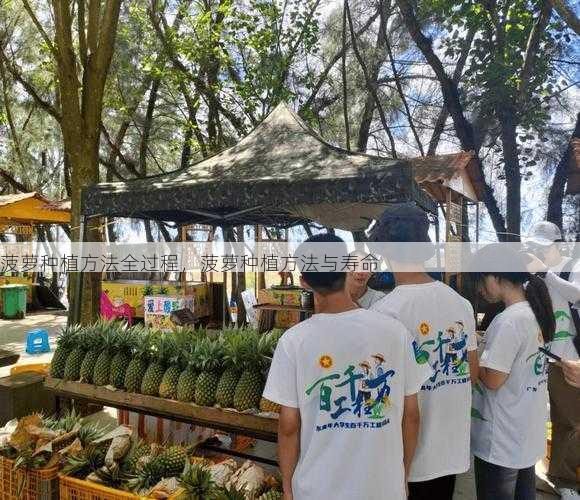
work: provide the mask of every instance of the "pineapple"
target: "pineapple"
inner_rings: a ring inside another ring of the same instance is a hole
[[[69,355],[76,345],[76,338],[80,331],[80,328],[77,324],[72,326],[68,326],[62,330],[57,340],[57,347],[53,356],[50,369],[50,376],[56,378],[63,378],[67,359]]]
[[[86,339],[86,343],[87,351],[82,361],[80,372],[80,381],[86,383],[92,383],[93,379],[94,367],[99,356],[103,348],[103,341],[101,333],[103,328],[104,321],[100,321],[88,328]]]
[[[183,354],[188,350],[187,348],[192,342],[192,333],[190,329],[180,328],[175,331],[175,341],[171,348],[172,353],[169,362],[169,366],[163,375],[159,388],[159,396],[168,399],[177,399],[177,388],[179,379],[184,367],[184,358]]]
[[[128,469],[134,473],[138,471],[139,465],[144,457],[148,457],[151,453],[151,446],[146,442],[140,439],[133,443],[131,448],[127,456],[127,461]]]
[[[267,354],[271,348],[271,339],[267,336],[248,332],[245,345],[243,363],[244,369],[237,384],[234,396],[234,408],[240,411],[244,411],[259,407],[260,402],[264,387],[265,379],[263,372],[264,367],[267,361]]]
[[[132,329],[133,334],[132,341],[133,339],[132,359],[128,364],[125,376],[124,385],[127,392],[139,393],[142,381],[148,366],[149,359],[151,352],[151,334],[141,327],[136,327]]]
[[[262,341],[265,342],[264,346],[264,363],[268,369],[270,365],[276,346],[283,333],[281,330],[274,330],[264,335],[265,339]],[[261,412],[280,413],[280,405],[262,397],[259,406]]]
[[[119,332],[116,338],[115,347],[116,352],[111,361],[110,370],[110,376],[109,383],[113,386],[118,389],[124,388],[125,378],[127,368],[131,359],[131,352],[134,340],[134,334],[132,329],[125,328],[127,329]]]
[[[225,369],[219,381],[216,392],[216,403],[223,408],[231,408],[233,404],[235,389],[241,374],[242,360],[245,338],[242,332],[238,331],[234,333],[224,335],[224,363]]]
[[[211,477],[211,473],[205,468],[196,464],[190,464],[188,463],[185,470],[179,480],[180,486],[185,490],[180,498],[190,500],[207,500],[215,497],[215,487]]]
[[[233,486],[227,487],[220,488],[214,496],[214,500],[246,500],[246,497],[244,493]]]
[[[136,477],[127,484],[131,490],[138,492],[142,491],[151,487],[158,483],[162,478],[177,477],[183,473],[185,467],[188,462],[186,449],[180,446],[171,446],[158,455],[151,458],[140,466],[136,472]]]
[[[157,458],[153,458],[144,462],[139,468],[136,475],[133,479],[129,480],[127,484],[129,489],[137,493],[147,490],[159,482],[163,477],[161,466]]]
[[[196,382],[195,403],[201,406],[211,406],[215,405],[217,387],[220,379],[220,370],[222,363],[223,350],[221,342],[209,339],[205,339],[201,341],[199,356],[202,370],[198,377]]]
[[[156,332],[152,340],[152,347],[153,349],[151,361],[143,377],[141,385],[141,393],[145,395],[154,396],[159,396],[159,388],[164,374],[167,368],[169,360],[175,351],[175,340],[173,335],[160,332]]]
[[[101,425],[91,422],[86,423],[82,423],[77,436],[80,441],[82,446],[85,447],[92,445],[94,441],[101,438],[107,433],[108,429],[100,426]]]
[[[85,447],[77,454],[67,455],[64,465],[60,472],[64,475],[71,476],[83,479],[88,475],[103,467],[107,449],[105,445],[91,446]]]
[[[88,335],[89,331],[88,329],[83,329],[77,334],[75,346],[71,351],[66,361],[63,378],[66,380],[77,381],[80,377],[80,369],[87,350],[87,340],[90,335]]]
[[[120,325],[110,322],[105,325],[101,335],[102,339],[102,350],[97,359],[94,367],[93,376],[93,384],[100,386],[104,386],[110,384],[110,371],[111,363],[114,353],[115,346],[120,330]]]
[[[259,409],[263,412],[274,413],[280,413],[281,407],[280,405],[262,397],[260,401]]]
[[[161,468],[163,472],[163,477],[176,477],[182,474],[188,460],[187,450],[183,446],[173,445],[164,450],[157,458],[161,465]]]
[[[272,489],[268,491],[259,496],[257,500],[280,500],[284,497],[283,496],[282,492],[277,490]]]
[[[194,401],[195,397],[196,382],[199,374],[199,349],[200,341],[196,339],[195,343],[191,344],[188,349],[185,350],[183,357],[187,365],[180,375],[177,383],[176,394],[177,400],[183,402],[190,402]]]

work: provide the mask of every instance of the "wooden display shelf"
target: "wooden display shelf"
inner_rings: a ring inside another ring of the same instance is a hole
[[[265,417],[228,411],[217,408],[202,407],[187,403],[156,397],[122,391],[114,391],[103,387],[77,382],[68,381],[47,377],[45,381],[45,387],[59,396],[67,398],[84,400],[110,407],[143,413],[149,415],[234,433],[272,442],[277,442],[277,434],[278,420]]]

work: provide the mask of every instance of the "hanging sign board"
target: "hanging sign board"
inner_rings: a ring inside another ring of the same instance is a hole
[[[0,233],[5,234],[21,235],[30,236],[33,234],[33,229],[31,225],[11,225],[0,228]]]

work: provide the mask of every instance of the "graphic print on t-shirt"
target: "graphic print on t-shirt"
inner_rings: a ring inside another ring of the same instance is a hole
[[[437,337],[421,342],[414,340],[413,345],[416,360],[420,364],[429,363],[433,370],[433,376],[422,386],[422,390],[430,391],[451,384],[462,384],[470,381],[468,358],[468,335],[465,330],[463,321],[456,321],[443,331],[437,332]],[[419,324],[418,329],[422,336],[427,336],[431,331],[430,324],[424,321]]]
[[[385,357],[380,353],[371,353],[367,359],[349,363],[346,367],[335,367],[333,357],[328,354],[321,354],[319,358],[319,366],[329,372],[308,385],[305,391],[306,396],[315,395],[319,400],[319,410],[322,418],[316,428],[317,432],[329,429],[379,429],[388,424],[389,420],[386,416],[391,405],[389,398],[391,390],[391,384],[397,372],[385,365]]]
[[[535,377],[531,378],[532,383],[526,386],[526,391],[531,392],[537,392],[539,387],[547,383],[548,377],[548,370],[549,364],[548,357],[542,352],[538,350],[538,351],[530,355],[526,358],[526,362],[529,366],[529,368]],[[544,340],[540,329],[538,332],[538,340],[539,346],[544,346]]]

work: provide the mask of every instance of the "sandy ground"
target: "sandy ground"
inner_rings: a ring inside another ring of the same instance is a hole
[[[56,338],[61,328],[66,325],[66,312],[47,312],[29,313],[24,320],[0,320],[0,346],[10,348],[21,355],[18,365],[50,362],[56,345]],[[51,353],[36,355],[30,355],[25,352],[26,333],[33,328],[44,328],[48,330],[51,348]],[[468,472],[458,476],[454,500],[476,500],[473,472]],[[538,480],[538,488],[545,491],[538,490],[537,500],[552,500],[560,497],[549,493],[546,493],[552,489],[545,481],[545,466],[540,462],[536,468]],[[270,443],[258,443],[255,450],[256,454],[270,458],[275,458],[276,454],[275,446]],[[103,423],[111,423],[115,421],[116,409],[107,408],[103,411],[91,417]],[[9,375],[11,367],[1,367],[0,372],[0,377]]]

